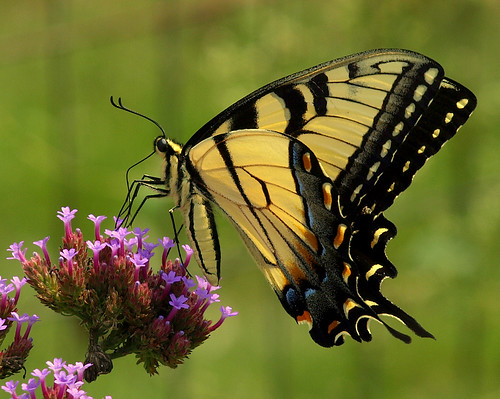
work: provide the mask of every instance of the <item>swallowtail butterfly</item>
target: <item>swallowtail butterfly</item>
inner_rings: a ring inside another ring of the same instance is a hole
[[[313,340],[324,347],[343,344],[345,334],[358,341],[370,341],[369,320],[375,320],[383,324],[391,334],[405,342],[411,338],[385,323],[381,316],[394,316],[420,337],[433,337],[416,320],[384,297],[380,291],[382,281],[387,277],[394,278],[398,272],[384,252],[388,241],[396,235],[396,227],[382,214],[410,184],[414,175],[466,121],[476,106],[476,97],[466,88],[445,76],[439,63],[417,53],[398,49],[384,49],[360,53],[321,64],[270,83],[237,102],[208,122],[183,146],[162,135],[155,140],[155,151],[164,158],[164,177],[138,182],[157,188],[158,196],[171,196],[185,218],[185,226],[196,258],[209,279],[216,280],[220,277],[220,250],[213,210],[214,206],[221,209],[232,222],[287,312],[299,323],[307,324]]]

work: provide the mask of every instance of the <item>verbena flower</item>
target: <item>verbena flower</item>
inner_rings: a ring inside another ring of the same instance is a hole
[[[38,398],[55,399],[93,399],[82,388],[84,371],[92,365],[78,362],[73,365],[56,358],[53,362],[47,360],[46,364],[50,367],[41,370],[36,369],[30,374],[35,378],[30,378],[27,383],[21,383],[21,390],[24,393],[18,393],[19,385],[19,381],[9,381],[0,387],[9,394],[14,399],[29,398],[34,399]],[[52,374],[53,383],[51,385],[48,378]],[[105,399],[112,399],[111,396],[106,396]]]
[[[32,340],[29,336],[32,326],[38,319],[37,315],[30,316],[27,314],[19,315],[17,305],[21,290],[28,279],[15,276],[7,284],[7,280],[0,277],[0,345],[3,343],[12,325],[16,326],[13,342],[5,349],[0,352],[0,379],[6,378],[22,370],[25,362],[33,345]],[[8,259],[14,259],[25,260],[24,253],[22,249],[22,242],[19,245],[15,244],[10,248],[13,256]]]
[[[89,346],[85,363],[93,363],[85,372],[85,380],[92,381],[100,374],[111,372],[113,359],[133,353],[149,374],[157,373],[158,366],[163,365],[175,368],[229,316],[237,315],[228,307],[221,307],[221,318],[215,322],[205,319],[204,313],[210,304],[219,301],[218,295],[212,292],[220,287],[213,286],[203,277],[190,278],[186,269],[192,254],[191,248],[184,246],[186,262],[167,260],[167,254],[175,244],[168,238],[159,239],[159,245],[146,242],[147,229],[130,231],[123,227],[113,230],[105,230],[105,234],[101,235],[101,225],[105,217],[89,215],[89,219],[95,224],[93,240],[85,240],[79,229],[73,230],[71,223],[76,211],[64,206],[57,216],[63,221],[65,233],[57,262],[51,259],[46,248],[48,237],[34,243],[42,249],[43,257],[35,252],[31,258],[27,259],[21,243],[11,245],[12,258],[20,261],[29,283],[35,290],[40,301],[58,313],[77,316],[89,332]],[[155,247],[163,253],[154,272],[153,256]]]

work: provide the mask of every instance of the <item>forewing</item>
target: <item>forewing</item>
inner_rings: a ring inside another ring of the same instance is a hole
[[[192,146],[209,137],[241,129],[260,129],[283,133],[299,140],[312,150],[326,173],[337,187],[343,213],[354,219],[367,212],[377,214],[389,207],[397,196],[408,187],[415,173],[458,129],[468,118],[477,103],[474,95],[461,85],[446,78],[440,65],[423,55],[403,50],[375,50],[331,61],[289,76],[267,85],[239,101],[217,116],[196,133],[183,149],[187,154]]]

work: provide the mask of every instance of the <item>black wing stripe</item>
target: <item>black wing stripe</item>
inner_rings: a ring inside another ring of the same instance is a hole
[[[292,134],[302,127],[304,124],[304,116],[307,111],[307,104],[302,93],[292,85],[285,85],[274,90],[274,93],[284,101],[285,106],[289,112],[289,117],[288,124],[285,129],[285,133]]]
[[[233,115],[230,119],[230,126],[229,130],[232,131],[243,129],[252,129],[258,127],[258,116],[256,107],[254,103],[249,103],[245,108],[244,112],[240,112]]]
[[[318,116],[326,115],[327,111],[327,105],[326,98],[329,94],[328,79],[327,74],[321,73],[312,78],[311,80],[306,83],[307,88],[310,90],[314,98],[313,103],[316,112]]]

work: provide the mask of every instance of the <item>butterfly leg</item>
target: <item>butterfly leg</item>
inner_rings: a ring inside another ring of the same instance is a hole
[[[118,214],[118,218],[123,220],[129,226],[133,223],[138,213],[147,200],[153,198],[159,198],[167,196],[169,194],[168,190],[164,189],[164,180],[160,178],[148,175],[143,175],[142,179],[134,180],[129,187],[126,198]],[[157,192],[157,194],[154,194],[145,196],[136,210],[131,217],[133,205],[137,198],[141,187],[147,187]]]
[[[182,223],[178,230],[176,227],[174,215],[174,211],[179,207],[175,206],[169,210],[169,213],[171,220],[174,232],[174,241],[175,241],[179,257],[180,260],[183,265],[184,263],[181,253],[180,248],[178,235],[182,229],[184,225]]]

